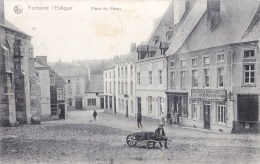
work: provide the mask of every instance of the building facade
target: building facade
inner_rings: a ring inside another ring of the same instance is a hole
[[[127,55],[125,56],[120,58],[119,61],[116,62],[115,67],[115,78],[113,86],[115,86],[114,91],[116,96],[114,98],[114,102],[116,105],[117,112],[122,114],[126,116],[126,117],[131,116],[136,116],[136,111],[135,90],[135,69],[134,60],[135,54],[134,52]]]
[[[177,123],[181,125],[207,129],[222,132],[259,132],[259,96],[260,92],[259,85],[260,80],[258,75],[260,70],[259,63],[259,27],[259,1],[247,1],[243,0],[235,1],[233,0],[229,1],[210,0],[203,2],[206,8],[203,15],[195,15],[184,23],[184,28],[187,21],[195,24],[189,23],[189,30],[184,31],[180,29],[183,33],[182,36],[179,35],[175,37],[167,52],[168,70],[168,85],[167,89],[168,109],[167,113],[171,113]],[[197,8],[195,3],[194,9]],[[242,19],[235,19],[238,17]],[[238,30],[236,26],[240,27]]]
[[[48,66],[47,61],[47,56],[36,56],[36,62],[41,65],[41,68],[37,68],[41,80],[40,82],[43,88],[47,90],[43,91],[42,90],[41,96],[42,94],[41,100],[41,104],[43,108],[42,110],[41,117],[42,120],[51,120],[62,119],[66,119],[67,109],[67,105],[66,107],[67,102],[66,95],[66,83],[63,78],[60,77],[52,68]],[[49,77],[46,76],[49,74]],[[47,68],[48,70],[45,69]],[[47,79],[42,79],[45,78]]]
[[[104,107],[104,99],[103,78],[103,74],[91,74],[90,77],[90,79],[87,85],[86,94],[86,108],[87,110],[94,109],[103,109]]]
[[[114,65],[111,65],[106,68],[105,68],[103,72],[104,86],[104,108],[111,112],[117,113],[117,107],[115,103],[116,103],[116,94],[115,87],[116,89],[115,82],[116,80],[115,69]]]
[[[40,92],[39,87],[36,82],[37,81],[33,63],[33,48],[31,42],[31,37],[20,30],[5,19],[4,14],[4,3],[2,0],[0,3],[0,33],[1,37],[0,58],[0,72],[1,76],[0,83],[0,120],[1,125],[12,125],[18,122],[22,124],[25,123],[31,123],[31,117],[36,116],[40,113],[39,102],[39,94]]]
[[[66,95],[68,104],[67,105],[69,110],[81,110],[86,109],[86,99],[85,95],[86,91],[86,86],[89,80],[89,73],[87,69],[84,65],[69,63],[65,63],[59,62],[51,66],[51,68],[62,78],[63,78],[66,83],[66,87],[65,85],[66,91]]]

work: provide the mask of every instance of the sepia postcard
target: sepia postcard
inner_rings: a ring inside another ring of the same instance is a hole
[[[260,163],[260,0],[0,0],[0,149],[0,162],[10,164],[53,163],[84,163],[103,164],[148,163],[157,164],[180,163],[239,163],[243,164]]]

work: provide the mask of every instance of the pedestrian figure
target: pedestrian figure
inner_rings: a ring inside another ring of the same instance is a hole
[[[163,126],[165,126],[161,123],[160,123],[158,128],[155,130],[155,134],[158,135],[159,135],[165,138],[165,140],[164,138],[165,144],[163,148],[161,141],[160,143],[159,141],[159,144],[162,149],[167,148],[167,138],[164,137],[166,136],[165,133]],[[154,145],[155,147],[155,142]]]
[[[164,112],[161,112],[161,122],[164,126],[165,124],[165,117]]]
[[[95,109],[93,113],[94,121],[96,121],[96,119],[97,113]]]
[[[137,114],[137,119],[138,127],[139,129],[139,124],[142,128],[142,122],[141,124],[142,118],[142,116],[140,112]]]

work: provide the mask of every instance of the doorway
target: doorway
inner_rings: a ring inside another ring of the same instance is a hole
[[[138,106],[137,107],[138,111],[136,112],[141,113],[141,97],[137,97],[137,104]]]
[[[75,100],[75,108],[78,109],[82,109],[82,98],[79,98]]]
[[[65,105],[63,104],[58,104],[59,114],[59,119],[65,119]]]
[[[237,99],[238,115],[238,121],[251,122],[258,122],[259,117],[258,100],[258,96],[256,95],[238,95]]]
[[[100,104],[102,110],[104,107],[104,98],[100,98]]]
[[[114,112],[116,115],[116,97],[114,97]]]
[[[126,117],[128,117],[128,100],[126,100]]]
[[[210,109],[211,105],[209,101],[204,101],[204,106],[203,104],[204,112],[204,128],[206,129],[210,129]]]

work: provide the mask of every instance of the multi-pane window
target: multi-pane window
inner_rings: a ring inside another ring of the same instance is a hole
[[[96,106],[96,99],[94,98],[90,99],[88,99],[88,106]]]
[[[128,70],[126,65],[125,70],[125,77],[128,77]]]
[[[50,77],[50,85],[55,85],[55,77]]]
[[[170,62],[170,67],[175,67],[175,62],[173,61]]]
[[[203,63],[206,64],[210,64],[210,60],[209,56],[203,58]]]
[[[194,118],[198,118],[199,104],[199,102],[195,100],[193,100],[192,103],[192,117]]]
[[[77,86],[77,94],[80,94],[80,88],[81,87]]]
[[[131,113],[134,113],[134,104],[132,100],[131,102],[131,108],[130,106],[131,110]]]
[[[80,79],[76,79],[76,84],[80,84]]]
[[[198,62],[197,58],[193,58],[192,61],[192,66],[196,66],[198,63]]]
[[[133,67],[132,65],[130,69],[131,73],[130,72],[131,76],[132,78],[133,76]]]
[[[140,72],[138,72],[137,75],[137,84],[140,85]]]
[[[181,67],[187,66],[186,65],[186,60],[184,59],[183,58],[180,62]]]
[[[246,64],[248,65],[244,65],[244,84],[254,84],[255,82],[255,65],[253,64]]]
[[[63,88],[57,88],[57,100],[64,100],[65,99],[64,90]]]
[[[162,84],[162,70],[159,70],[158,73],[158,78],[159,84]]]
[[[122,73],[122,79],[124,77],[124,73],[123,68],[121,69]]]
[[[118,107],[120,111],[121,108],[121,99],[118,99]]]
[[[125,106],[124,105],[124,100],[122,100],[122,110],[124,111]]]
[[[148,73],[149,81],[150,86],[152,83],[152,71],[149,71]]]
[[[109,84],[109,93],[111,93],[111,81]]]
[[[120,76],[120,68],[118,66],[118,79]]]
[[[109,93],[107,91],[107,82],[105,82],[105,93]]]
[[[217,69],[218,77],[218,87],[224,87],[224,68],[222,67],[223,68],[219,68]]]
[[[171,88],[174,88],[175,86],[175,72],[171,72],[170,74],[171,78]]]
[[[159,117],[161,115],[162,111],[162,97],[158,97],[158,109]]]
[[[107,73],[105,73],[105,78],[107,78]]]
[[[210,85],[210,78],[209,69],[205,69],[204,72],[204,87],[209,87]]]
[[[109,72],[109,78],[111,78],[111,72]]]
[[[185,71],[181,71],[181,88],[185,88],[186,84],[185,86],[186,75],[186,72]]]
[[[124,94],[124,84],[125,83],[121,82],[121,94]]]
[[[152,114],[153,113],[152,102],[152,96],[149,96],[148,99],[148,110],[149,114]]]
[[[225,104],[224,103],[220,103],[219,101],[217,108],[217,122],[220,123],[226,123],[226,113]]]
[[[71,82],[70,78],[69,80],[68,78],[68,84],[72,83]]]
[[[254,58],[255,56],[255,51],[253,50],[245,50],[244,53],[244,58]]]
[[[118,82],[118,94],[120,94],[120,82]]]
[[[198,87],[198,71],[197,70],[193,70],[192,73],[192,86],[194,87]]]
[[[217,61],[218,63],[223,62],[224,62],[224,54],[218,54],[217,57]]]
[[[125,94],[128,94],[128,86],[126,81],[125,84]]]
[[[116,82],[114,80],[114,95],[116,92]]]
[[[72,94],[72,87],[70,85],[68,88],[68,94]]]
[[[131,82],[130,85],[130,94],[133,95],[133,82]]]

